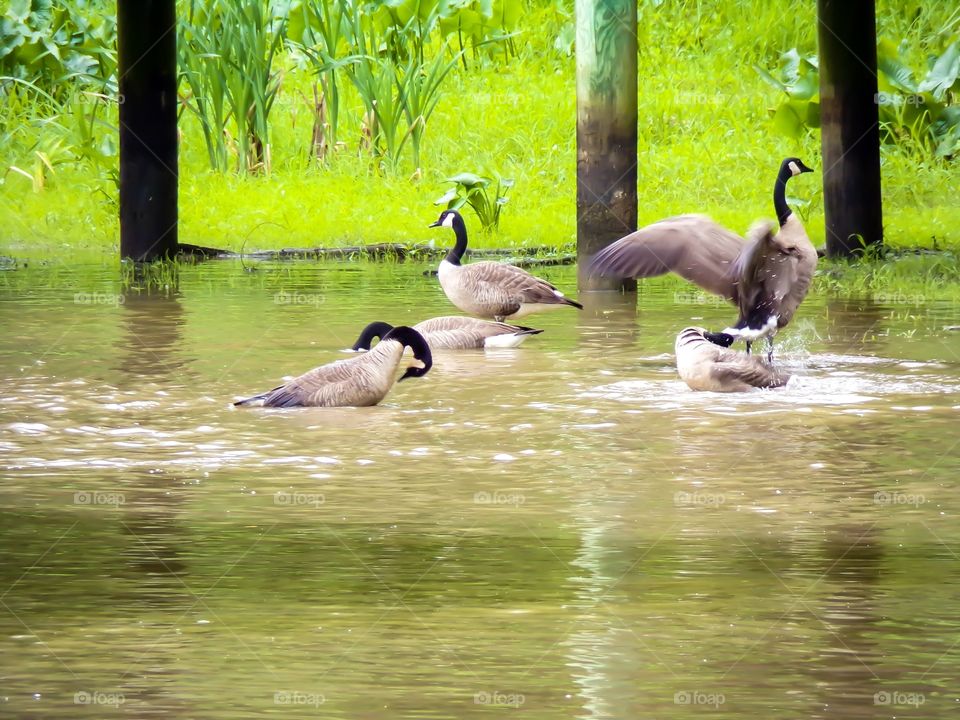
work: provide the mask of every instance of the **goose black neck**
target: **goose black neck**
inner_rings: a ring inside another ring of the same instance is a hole
[[[459,266],[467,246],[467,232],[464,224],[461,218],[457,217],[454,221],[452,226],[456,236],[456,243],[453,249],[449,251],[446,257],[447,262]]]
[[[781,167],[775,183],[773,197],[775,210],[781,228],[786,223],[792,213],[792,211],[786,203],[785,195],[786,181],[792,177],[792,173],[788,165],[785,163]]]
[[[382,340],[395,340],[410,348],[413,352],[415,358],[424,365],[420,367],[410,366],[398,380],[402,380],[408,377],[420,377],[426,374],[432,366],[432,354],[428,344],[419,332],[408,326],[398,326],[383,336]]]
[[[364,329],[356,342],[351,348],[356,351],[361,350],[369,350],[374,338],[381,339],[393,329],[393,326],[385,322],[375,321],[367,325]]]

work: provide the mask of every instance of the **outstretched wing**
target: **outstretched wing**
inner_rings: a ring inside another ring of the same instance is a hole
[[[589,274],[623,278],[643,278],[673,272],[709,291],[735,302],[736,289],[731,269],[744,247],[743,239],[706,216],[700,215],[684,215],[666,219],[640,229],[603,249],[592,258],[588,270]]]

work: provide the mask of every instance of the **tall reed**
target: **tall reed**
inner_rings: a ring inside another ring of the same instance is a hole
[[[212,169],[224,172],[229,171],[231,155],[236,154],[238,172],[270,171],[269,117],[280,86],[280,73],[274,71],[274,62],[283,42],[287,19],[284,4],[270,0],[190,0],[189,12],[180,24],[178,45],[181,73],[190,91],[185,105],[199,120]]]

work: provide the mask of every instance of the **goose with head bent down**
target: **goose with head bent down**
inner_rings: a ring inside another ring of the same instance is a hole
[[[439,266],[438,276],[442,288],[450,301],[461,310],[469,314],[498,321],[519,318],[534,312],[568,306],[582,309],[582,305],[565,297],[556,287],[522,269],[505,263],[486,261],[463,265],[461,261],[467,246],[467,233],[463,217],[455,210],[445,210],[430,227],[444,227],[452,229],[456,236],[456,243]]]
[[[781,373],[757,357],[728,349],[734,338],[726,333],[712,333],[698,327],[689,327],[682,330],[675,340],[676,365],[680,376],[692,390],[723,392],[740,392],[758,388],[775,388],[785,386],[791,376]]]
[[[423,364],[419,367],[412,364],[398,380],[425,375],[433,365],[429,346],[422,336],[410,327],[399,326],[386,333],[381,340],[370,352],[316,368],[269,391],[234,403],[239,406],[252,405],[286,408],[304,406],[330,407],[369,406],[378,404],[387,394],[395,383],[396,372],[401,362],[406,346],[411,348],[415,358]]]
[[[773,335],[787,325],[809,289],[817,261],[817,253],[799,220],[786,203],[785,189],[788,179],[812,170],[793,156],[782,162],[775,182],[773,198],[780,229],[775,233],[770,222],[757,223],[748,232],[746,240],[703,215],[685,215],[666,219],[643,228],[606,247],[592,258],[589,272],[610,277],[643,278],[674,272],[712,293],[722,296],[738,307],[739,317],[735,325],[723,331],[728,335],[746,340],[748,354],[753,340],[767,336],[769,344],[768,360],[772,357]]]
[[[532,335],[539,334],[542,330],[511,325],[469,317],[453,316],[445,316],[430,319],[416,324],[413,328],[422,335],[433,350],[444,349],[459,350],[493,348],[515,348]],[[374,339],[383,337],[394,328],[386,322],[373,322],[366,326],[352,349],[356,351],[361,350],[369,350]]]

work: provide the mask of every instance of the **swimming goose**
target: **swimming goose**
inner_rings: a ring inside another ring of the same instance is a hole
[[[456,350],[490,348],[513,348],[519,345],[531,335],[540,334],[542,330],[516,326],[468,317],[451,316],[428,319],[412,327],[422,335],[433,350],[442,349],[452,349]],[[372,322],[365,328],[357,341],[353,346],[353,350],[369,350],[373,339],[384,337],[393,327],[385,322]]]
[[[462,265],[461,260],[467,246],[467,233],[463,217],[455,210],[445,210],[430,227],[444,227],[453,229],[456,236],[456,244],[440,264],[438,275],[441,286],[450,301],[461,310],[469,314],[498,321],[523,317],[529,313],[566,306],[572,306],[582,310],[582,305],[567,298],[551,284],[534,276],[522,269],[505,263],[486,261]]]
[[[723,332],[747,341],[747,352],[753,340],[767,336],[770,349],[768,359],[772,356],[773,336],[778,329],[787,325],[808,291],[817,262],[817,253],[800,221],[785,202],[785,186],[790,177],[813,171],[796,157],[783,159],[774,186],[774,206],[779,223],[779,231],[774,235],[772,223],[760,223],[751,228],[746,240],[703,215],[685,215],[666,219],[643,228],[619,240],[597,253],[591,261],[590,272],[613,277],[643,278],[674,272],[710,292],[723,297],[739,307],[739,318],[735,325]]]
[[[426,375],[433,364],[429,346],[422,336],[410,327],[399,326],[386,333],[381,340],[370,352],[316,368],[270,391],[234,403],[234,405],[260,405],[268,407],[320,406],[324,407],[369,406],[378,404],[387,394],[394,384],[396,371],[401,362],[405,347],[411,347],[415,358],[421,362],[423,367],[409,366],[399,380]]]
[[[734,340],[733,336],[725,333],[711,333],[699,327],[688,327],[681,331],[675,342],[676,363],[679,375],[692,390],[727,392],[741,392],[756,388],[773,388],[785,386],[791,376],[780,373],[757,357],[727,349]]]

